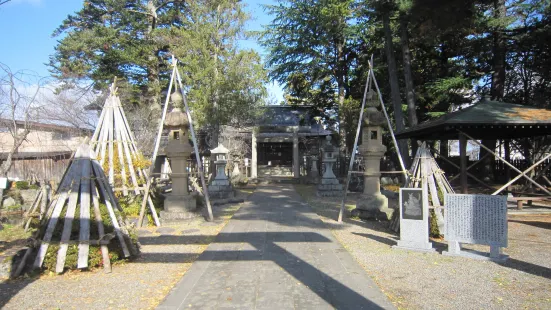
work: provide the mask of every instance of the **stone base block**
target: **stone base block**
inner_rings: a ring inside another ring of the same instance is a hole
[[[197,207],[195,197],[188,195],[184,196],[178,195],[169,195],[165,198],[164,205],[164,210],[160,212],[160,217],[161,225],[168,225],[181,223],[185,221],[202,215],[198,212],[195,212]]]
[[[322,178],[321,180],[321,184],[318,184],[317,189],[317,196],[320,197],[331,197],[342,196],[344,187],[342,184],[339,184],[337,179],[332,179]]]
[[[160,214],[160,221],[162,226],[167,225],[172,225],[182,223],[202,215],[198,212],[173,212],[161,211]]]
[[[400,249],[413,251],[428,252],[436,252],[436,250],[432,247],[432,243],[430,242],[417,242],[403,241],[399,241],[398,240],[397,245],[392,246],[392,248],[396,249]]]
[[[488,253],[472,250],[467,250],[461,249],[460,243],[456,241],[452,241],[448,240],[448,251],[443,251],[442,254],[448,256],[457,256],[464,257],[481,260],[492,261],[500,263],[506,262],[509,257],[508,255],[502,253],[503,248],[495,245],[490,247],[490,253]]]
[[[339,181],[335,178],[322,178],[321,180],[321,184],[326,185],[338,185],[339,183]]]
[[[226,185],[212,185],[208,186],[209,196],[213,198],[214,199],[222,199],[234,197],[234,193],[232,188],[230,184]]]
[[[352,216],[357,216],[363,219],[388,220],[390,220],[394,211],[394,210],[388,207],[388,201],[387,197],[379,193],[380,194],[368,195],[361,195],[358,199],[356,209],[352,210]]]
[[[342,196],[343,194],[342,190],[340,191],[334,190],[330,190],[322,191],[318,190],[316,193],[317,196],[320,197],[335,197]]]
[[[164,212],[192,212],[196,210],[196,200],[194,196],[188,195],[185,196],[181,195],[167,195],[164,201]]]
[[[211,184],[211,186],[230,186],[230,181],[228,179],[224,178],[225,179],[214,179]]]

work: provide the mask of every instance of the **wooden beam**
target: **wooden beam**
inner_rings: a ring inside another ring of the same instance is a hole
[[[460,160],[460,175],[461,193],[466,194],[468,193],[467,166],[467,159],[466,155],[467,145],[467,140],[465,135],[460,133],[459,138]]]
[[[491,152],[497,158],[503,162],[517,172],[522,176],[542,190],[549,195],[551,195],[551,192],[528,176],[523,172],[518,169],[511,164],[510,163],[499,156],[493,151],[488,148],[472,138],[463,132],[460,131],[460,133],[473,140],[473,142],[483,148],[489,152]]]

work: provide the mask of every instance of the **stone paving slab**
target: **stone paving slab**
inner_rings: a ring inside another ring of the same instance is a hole
[[[352,257],[334,237],[329,229],[300,197],[291,185],[272,184],[258,187],[248,203],[237,212],[211,245],[203,253],[160,305],[158,309],[377,309],[395,309],[388,299]]]

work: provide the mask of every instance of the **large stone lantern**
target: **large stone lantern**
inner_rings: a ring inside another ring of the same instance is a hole
[[[227,163],[228,158],[229,150],[220,143],[216,148],[211,150],[211,154],[214,158],[214,164],[216,168],[216,176],[209,187],[208,186],[209,194],[214,198],[227,198],[233,196],[233,190],[227,176],[225,172],[225,168]]]
[[[194,211],[196,210],[196,199],[189,193],[188,184],[188,180],[187,161],[194,148],[189,144],[189,131],[190,125],[186,114],[182,112],[180,108],[174,108],[171,112],[167,114],[164,124],[166,129],[169,129],[168,145],[165,148],[165,152],[171,163],[172,192],[165,197],[164,206],[164,211],[161,212],[161,219],[164,224],[171,222],[176,222],[198,216]],[[173,103],[177,100],[173,93]]]
[[[344,185],[340,184],[333,171],[333,166],[337,160],[337,148],[331,144],[331,136],[327,136],[326,139],[325,144],[323,147],[323,156],[322,161],[325,165],[325,170],[321,179],[321,183],[318,185],[317,192],[317,196],[338,196],[342,194],[343,186]]]
[[[380,191],[380,161],[386,151],[386,147],[382,144],[382,127],[385,123],[385,116],[376,108],[380,105],[372,89],[368,94],[368,98],[366,111],[366,115],[363,120],[362,144],[359,148],[359,152],[363,157],[365,168],[364,175],[364,190],[356,205],[356,209],[352,213],[353,216],[358,216],[365,219],[380,219],[389,220],[392,214],[393,210],[388,207],[388,199]]]

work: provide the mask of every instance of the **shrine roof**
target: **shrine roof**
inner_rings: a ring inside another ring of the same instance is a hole
[[[397,139],[415,138],[421,140],[457,139],[460,130],[476,139],[499,139],[529,137],[545,135],[551,135],[551,110],[497,101],[481,101],[481,102],[460,110],[445,115],[433,120],[418,125],[395,134]]]
[[[315,124],[312,113],[314,110],[312,106],[306,105],[302,106],[280,105],[271,105],[264,107],[263,115],[259,119],[258,125],[263,126],[307,126]]]

